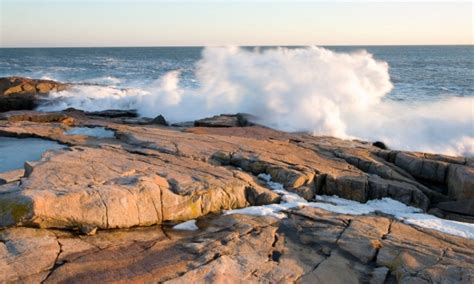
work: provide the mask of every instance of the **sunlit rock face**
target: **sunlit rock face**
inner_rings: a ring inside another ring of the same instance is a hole
[[[65,90],[70,87],[69,85],[50,80],[40,80],[18,77],[2,77],[0,80],[0,112],[15,110],[32,110],[38,105],[38,101],[49,93],[52,92],[57,92]]]

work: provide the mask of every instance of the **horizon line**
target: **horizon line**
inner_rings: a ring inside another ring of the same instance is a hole
[[[273,44],[271,45],[241,45],[233,44],[211,45],[132,45],[98,46],[0,46],[0,49],[40,49],[81,48],[183,48],[187,47],[192,48],[217,47],[225,47],[229,46],[244,47],[307,47],[311,46],[332,47],[353,47],[382,46],[380,47],[387,46],[441,46],[473,46],[474,43],[462,43],[460,44],[324,44],[318,45],[320,44],[292,45],[294,44],[286,45]]]

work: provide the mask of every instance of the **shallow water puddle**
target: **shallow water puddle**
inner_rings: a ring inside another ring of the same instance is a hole
[[[197,220],[193,219],[178,224],[173,227],[173,229],[178,230],[183,230],[194,231],[199,229],[200,228],[196,225],[196,221]]]
[[[64,148],[65,146],[53,141],[36,138],[22,138],[0,137],[0,172],[4,172],[23,168],[24,162],[27,161],[34,161],[39,160],[45,151]]]
[[[65,132],[66,135],[84,135],[99,138],[113,138],[116,136],[115,135],[114,131],[106,129],[107,128],[101,127],[75,127]]]

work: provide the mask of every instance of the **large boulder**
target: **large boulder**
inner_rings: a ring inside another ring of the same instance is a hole
[[[50,80],[42,80],[17,77],[2,77],[0,80],[0,112],[3,112],[13,110],[30,110],[35,108],[39,99],[51,92],[55,92],[62,91],[68,88],[70,85]]]
[[[2,77],[0,80],[0,95],[4,96],[8,96],[22,94],[46,94],[50,92],[56,92],[66,90],[70,85],[51,80],[33,79],[21,77]]]
[[[171,155],[156,153],[148,157],[113,148],[99,149],[74,147],[69,150],[46,154],[41,162],[31,165],[21,183],[16,188],[9,187],[0,194],[0,226],[9,226],[22,224],[32,226],[62,228],[82,229],[86,227],[95,227],[104,229],[154,225],[167,221],[176,221],[192,219],[209,213],[252,205],[272,203],[278,202],[279,198],[277,194],[261,186],[250,175],[223,168],[219,168],[203,162],[185,158],[178,159]]]

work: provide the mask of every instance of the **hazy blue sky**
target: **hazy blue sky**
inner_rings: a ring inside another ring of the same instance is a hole
[[[228,44],[247,45],[330,45],[401,44],[473,44],[473,5],[471,1],[459,2],[364,2],[360,1],[344,2],[321,2],[309,1],[303,2],[241,1],[94,1],[0,0],[1,20],[1,33],[0,42],[2,47],[61,46],[149,46],[172,45],[224,45]]]

